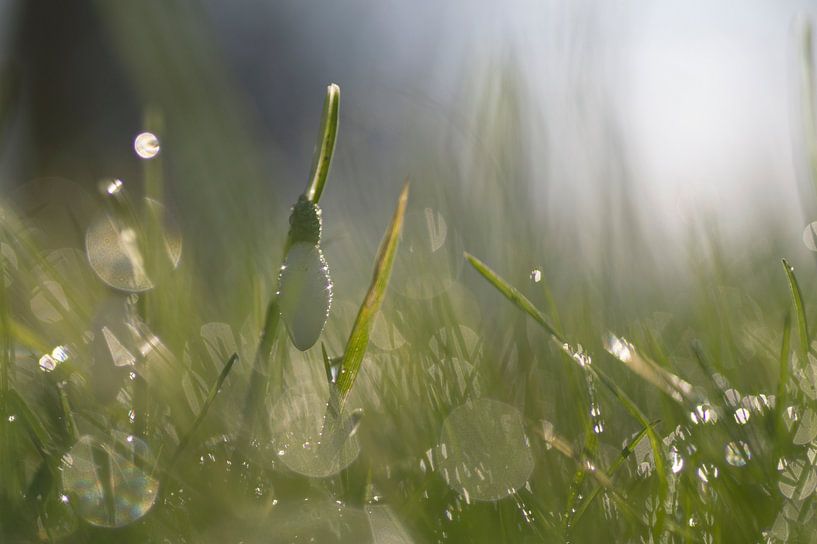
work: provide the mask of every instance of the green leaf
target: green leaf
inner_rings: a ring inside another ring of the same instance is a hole
[[[409,193],[409,184],[407,180],[400,194],[392,220],[379,249],[371,284],[364,300],[359,310],[346,346],[337,383],[337,387],[341,407],[352,387],[359,371],[363,358],[368,346],[370,332],[374,318],[384,298],[399,241]]]
[[[781,260],[787,277],[794,306],[798,332],[800,342],[799,347],[799,354],[800,364],[805,364],[808,359],[809,342],[808,329],[804,305],[800,288],[792,267],[785,258]]]
[[[333,83],[328,86],[324,103],[321,124],[312,164],[309,184],[304,194],[308,200],[317,203],[319,200],[328,176],[336,142],[338,128],[339,114],[340,92],[339,86]]]

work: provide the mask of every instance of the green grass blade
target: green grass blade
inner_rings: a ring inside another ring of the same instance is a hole
[[[309,184],[304,194],[311,201],[317,203],[319,200],[328,176],[336,142],[338,128],[340,95],[340,87],[335,84],[330,84],[327,88],[326,96],[323,108],[322,119],[311,170]]]
[[[337,387],[341,407],[354,383],[368,345],[370,331],[375,316],[384,298],[399,241],[409,193],[409,184],[407,180],[400,194],[395,212],[390,225],[381,244],[378,254],[371,284],[363,303],[359,310],[346,346],[337,383]]]
[[[602,382],[610,391],[623,408],[646,429],[655,461],[656,470],[659,480],[659,504],[664,505],[669,490],[669,486],[665,469],[666,465],[661,447],[661,442],[651,426],[650,422],[641,410],[615,382],[602,371],[594,366],[587,364],[584,368]],[[465,257],[473,267],[505,296],[519,308],[530,316],[538,323],[561,345],[568,344],[563,336],[552,327],[543,313],[539,310],[518,290],[498,275],[483,262],[466,252]],[[663,507],[658,510],[656,525],[653,529],[653,536],[657,541],[663,531],[665,519]]]
[[[804,305],[800,288],[792,267],[785,258],[781,260],[787,277],[794,306],[799,339],[800,340],[798,353],[800,360],[800,364],[805,364],[808,359],[809,340],[808,329]]]
[[[610,467],[607,472],[608,477],[612,478],[613,476],[623,464],[630,455],[634,452],[635,448],[648,434],[648,427],[644,427],[640,432],[635,435],[624,447],[616,460]],[[571,522],[574,526],[577,524],[585,512],[602,490],[602,486],[598,485],[585,497],[576,509]],[[659,422],[655,421],[651,426],[653,426]]]
[[[556,331],[544,314],[535,307],[532,302],[517,289],[508,283],[482,261],[465,251],[464,255],[466,259],[480,274],[509,300],[535,320],[539,324],[560,343],[566,343],[561,334]]]
[[[192,437],[201,425],[223,384],[234,365],[239,359],[238,354],[233,353],[224,366],[216,381],[210,389],[208,395],[190,429],[183,437],[180,441],[167,467],[167,471],[170,470],[188,445]]]

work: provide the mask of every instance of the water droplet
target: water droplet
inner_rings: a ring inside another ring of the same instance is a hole
[[[100,185],[100,190],[105,194],[113,196],[120,194],[124,186],[123,180],[118,179],[111,179],[107,180],[103,180]]]
[[[680,472],[683,468],[684,464],[684,459],[677,449],[678,448],[672,447],[669,453],[670,453],[671,471],[676,474]]]
[[[727,463],[733,466],[740,467],[745,466],[751,458],[751,452],[748,445],[742,441],[730,442],[725,449],[725,458]]]
[[[533,269],[530,274],[530,278],[533,283],[538,283],[540,282],[542,278],[542,274],[541,270],[537,269]]]
[[[625,363],[630,362],[633,353],[631,345],[625,340],[611,333],[608,333],[604,340],[604,349],[621,361]]]
[[[579,344],[574,348],[565,342],[561,347],[579,366],[583,368],[592,364],[592,359],[589,353],[585,352],[582,345]]]
[[[134,141],[134,150],[139,157],[143,159],[153,159],[160,151],[160,144],[159,140],[155,134],[148,132],[144,132],[137,135]]]
[[[154,460],[147,446],[141,440],[133,438],[129,441],[120,433],[115,433],[110,441],[102,441],[88,435],[81,437],[63,459],[61,466],[63,487],[68,495],[74,498],[72,504],[78,515],[91,524],[103,527],[120,527],[130,524],[144,516],[153,505],[158,494],[159,483],[152,475]]]
[[[7,418],[9,422],[15,422],[16,420],[16,415],[11,415]]]
[[[741,400],[741,396],[739,392],[733,388],[729,388],[724,392],[724,396],[728,405],[734,407],[738,406]]]
[[[97,217],[86,232],[85,247],[89,264],[100,279],[109,286],[126,292],[139,292],[148,290],[154,287],[153,281],[149,276],[143,252],[144,248],[163,248],[155,254],[160,257],[152,264],[153,268],[170,270],[177,267],[181,257],[182,239],[178,228],[162,204],[150,199],[144,199],[144,211],[151,216],[151,220],[161,227],[156,239],[151,239],[140,233],[140,226],[127,223],[106,213]]]
[[[42,371],[46,372],[50,372],[54,370],[59,362],[52,357],[52,356],[48,354],[44,354],[39,360],[39,367]]]
[[[734,412],[734,417],[737,423],[741,425],[745,424],[749,421],[750,417],[750,412],[744,408],[739,408]]]
[[[65,362],[70,358],[70,352],[66,346],[58,345],[52,350],[51,357],[60,363]]]
[[[291,246],[279,276],[279,287],[278,304],[292,342],[299,350],[304,351],[312,347],[320,336],[326,323],[332,300],[333,286],[323,254],[318,246],[304,242],[297,242]]]
[[[514,407],[494,400],[481,399],[474,402],[465,404],[453,410],[445,420],[440,439],[440,450],[445,446],[445,456],[438,460],[444,478],[450,487],[462,495],[467,492],[469,498],[488,501],[500,499],[508,495],[510,491],[524,486],[533,470],[534,462],[524,431],[521,415]]]
[[[702,482],[707,483],[712,479],[716,479],[719,474],[718,468],[716,466],[709,464],[703,464],[697,469],[697,474],[699,478]]]
[[[696,406],[694,410],[690,414],[691,421],[695,424],[713,423],[717,421],[717,415],[714,409],[708,404],[704,403]]]

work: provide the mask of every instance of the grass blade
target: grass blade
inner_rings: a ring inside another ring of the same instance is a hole
[[[566,343],[561,334],[556,331],[544,314],[535,307],[532,302],[517,289],[508,283],[482,261],[465,251],[464,256],[468,261],[481,275],[507,298],[519,308],[530,316],[560,343]]]
[[[183,437],[180,441],[170,461],[166,470],[169,471],[173,466],[189,443],[190,440],[203,421],[222,386],[232,368],[239,358],[237,353],[233,353],[224,366],[216,381],[212,386],[193,424],[190,429]]]
[[[661,447],[661,441],[653,430],[650,422],[641,410],[615,382],[601,370],[592,365],[588,364],[582,367],[601,381],[610,391],[623,408],[646,429],[655,461],[656,470],[659,480],[658,500],[659,504],[663,505],[668,494],[669,486],[665,469],[666,465]],[[474,268],[503,294],[507,298],[541,325],[565,351],[569,352],[569,347],[564,337],[552,327],[544,314],[539,310],[517,289],[511,285],[497,274],[479,259],[466,252],[465,257]],[[664,528],[665,518],[664,508],[659,508],[656,523],[653,529],[653,537],[657,542]]]
[[[648,434],[648,428],[644,427],[637,435],[627,443],[614,463],[610,467],[607,472],[608,477],[612,479],[613,476],[623,464],[630,455],[634,452],[635,448]],[[602,490],[602,486],[598,485],[583,500],[576,509],[571,521],[572,525],[576,525],[590,505]],[[659,422],[657,421],[652,424],[652,427]]]
[[[323,108],[322,119],[311,170],[309,184],[304,194],[312,202],[318,202],[327,179],[330,168],[336,141],[338,128],[339,114],[340,90],[339,86],[333,83],[328,86]]]
[[[400,194],[395,212],[390,225],[381,244],[378,254],[371,284],[363,303],[359,310],[346,346],[337,383],[337,387],[341,407],[354,383],[368,345],[370,330],[375,316],[381,304],[385,294],[399,241],[409,193],[409,184],[407,180]]]
[[[782,259],[782,263],[787,277],[794,306],[799,339],[799,352],[800,364],[805,364],[808,359],[809,340],[807,323],[804,305],[800,288],[794,272],[794,268],[790,265],[786,259]]]

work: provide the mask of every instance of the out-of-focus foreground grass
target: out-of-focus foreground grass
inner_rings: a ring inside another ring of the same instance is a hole
[[[378,162],[376,143],[345,136],[343,114],[336,163],[321,200],[324,221],[321,242],[335,284],[332,308],[319,344],[301,353],[280,333],[265,364],[253,366],[268,304],[275,292],[295,192],[282,188],[275,165],[262,159],[240,103],[210,57],[217,56],[194,23],[168,30],[149,24],[150,9],[120,10],[105,4],[101,9],[146,109],[145,129],[159,138],[141,141],[141,174],[119,186],[109,179],[93,194],[66,180],[40,180],[3,197],[0,408],[0,529],[4,542],[594,542],[598,540],[704,542],[808,541],[814,538],[817,473],[817,350],[811,346],[816,271],[801,245],[774,223],[758,225],[764,244],[724,248],[715,217],[665,260],[641,247],[644,234],[627,216],[640,202],[624,182],[597,196],[603,213],[574,201],[575,220],[543,216],[525,184],[535,166],[522,129],[526,106],[511,63],[463,83],[463,125],[454,120],[438,141],[405,143],[401,165]],[[411,178],[412,192],[389,286],[357,378],[344,408],[357,416],[330,456],[318,448],[334,359],[341,356],[370,280],[372,263],[405,175]],[[109,215],[136,213],[142,229],[112,238]],[[371,146],[372,165],[350,163],[344,149]],[[249,435],[245,427],[248,391],[261,387]],[[796,275],[779,263],[787,255],[797,264]],[[170,34],[185,45],[167,54]],[[143,252],[145,270],[133,266],[136,253]],[[586,241],[586,221],[600,234]]]

